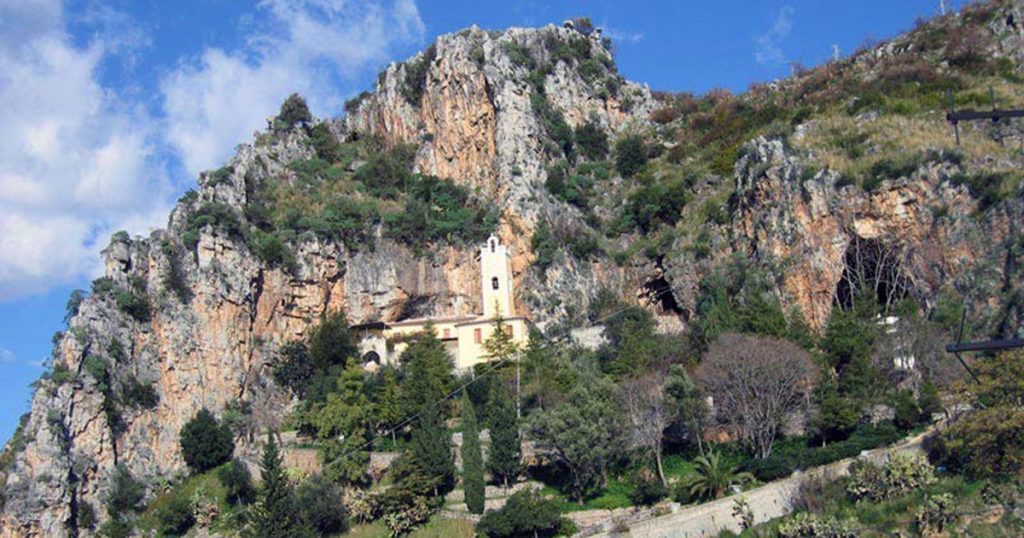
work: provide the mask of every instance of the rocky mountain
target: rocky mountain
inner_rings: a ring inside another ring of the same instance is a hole
[[[741,302],[756,279],[789,315],[802,315],[815,330],[869,278],[878,300],[911,298],[927,314],[948,313],[951,302],[969,309],[974,333],[1008,333],[1020,326],[1022,298],[1017,258],[1023,248],[1019,123],[967,126],[959,149],[942,117],[945,91],[953,88],[967,104],[984,104],[992,83],[1000,100],[1019,104],[1024,60],[1024,6],[1018,1],[990,3],[920,25],[905,35],[737,96],[718,90],[702,96],[653,92],[618,75],[607,40],[583,23],[496,32],[474,28],[440,37],[425,51],[382,72],[374,89],[347,104],[345,117],[321,121],[290,119],[286,109],[221,169],[199,175],[199,188],[180,199],[165,228],[143,238],[116,234],[105,251],[106,273],[87,294],[73,298],[68,329],[54,338],[53,370],[38,381],[31,409],[0,459],[0,536],[72,536],[87,511],[104,521],[103,506],[115,468],[124,468],[153,491],[186,472],[178,443],[179,428],[203,406],[222,416],[246,401],[253,431],[280,428],[294,402],[269,374],[280,349],[327,313],[343,310],[352,323],[480,312],[475,242],[492,227],[512,249],[517,308],[550,334],[594,321],[603,297],[611,296],[651,308],[666,332],[701,328],[716,288]]]

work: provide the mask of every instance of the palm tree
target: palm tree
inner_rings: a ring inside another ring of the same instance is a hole
[[[717,451],[711,451],[706,455],[697,457],[694,461],[696,468],[687,478],[683,487],[688,488],[691,499],[717,499],[723,496],[734,485],[744,485],[754,481],[754,476],[748,472],[737,472],[737,467],[726,467]]]

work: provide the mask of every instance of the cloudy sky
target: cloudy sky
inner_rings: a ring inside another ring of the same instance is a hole
[[[387,62],[407,58],[438,35],[476,24],[485,28],[543,25],[585,13],[615,39],[620,70],[629,79],[650,83],[654,89],[702,92],[720,85],[740,92],[751,83],[787,75],[791,61],[813,66],[831,56],[833,44],[842,52],[852,51],[868,37],[882,38],[911,27],[916,17],[936,14],[939,0],[834,2],[761,0],[565,1],[514,0],[494,3],[475,0],[265,0],[258,3],[221,0],[66,0],[0,0],[0,368],[1,440],[8,438],[19,413],[27,409],[28,383],[39,375],[54,331],[60,330],[67,293],[100,275],[100,252],[112,232],[123,229],[139,235],[164,224],[173,201],[194,184],[197,171],[221,166],[238,143],[248,141],[291,91],[305,95],[317,116],[338,116],[346,99],[368,87]]]

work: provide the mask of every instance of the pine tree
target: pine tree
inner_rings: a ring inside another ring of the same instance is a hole
[[[251,510],[250,524],[245,535],[251,538],[293,538],[310,536],[310,532],[299,521],[294,501],[293,489],[284,472],[282,465],[283,460],[273,435],[268,432],[268,439],[264,445],[262,459],[260,464],[262,481],[259,501]]]
[[[439,413],[437,406],[428,406],[419,418],[417,427],[413,432],[411,444],[411,451],[413,460],[424,476],[431,480],[435,497],[450,490],[454,481],[455,469],[450,437]]]
[[[396,432],[395,427],[402,419],[401,396],[397,382],[396,371],[392,365],[384,365],[377,375],[375,389],[373,394],[374,416],[378,431],[389,431],[394,445],[396,441]]]
[[[500,480],[507,489],[510,479],[515,480],[521,469],[521,442],[515,408],[505,388],[502,383],[494,383],[491,396],[488,403],[490,407],[489,413],[490,419],[490,446],[487,463],[487,469],[496,480]]]
[[[477,417],[472,404],[468,397],[464,397],[462,403],[462,423],[463,435],[461,451],[463,466],[463,483],[466,504],[470,512],[476,514],[482,514],[484,510],[485,498],[485,486],[483,462],[480,443]]]

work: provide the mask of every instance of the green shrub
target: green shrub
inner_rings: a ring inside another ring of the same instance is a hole
[[[179,300],[183,303],[188,303],[192,297],[192,292],[189,286],[186,272],[182,266],[182,262],[180,248],[174,243],[170,241],[166,241],[161,245],[161,249],[167,260],[168,268],[162,279],[162,283],[165,289],[172,291]]]
[[[562,112],[554,108],[542,92],[536,91],[531,96],[531,105],[535,114],[540,120],[547,134],[559,147],[567,158],[572,156],[574,145],[574,134],[572,129],[565,120]]]
[[[312,117],[305,99],[296,93],[292,93],[282,104],[278,114],[274,122],[274,129],[280,131],[285,131],[290,130],[297,125],[303,125],[312,121]]]
[[[545,46],[548,50],[550,57],[552,63],[565,62],[571,64],[589,59],[591,55],[590,44],[588,40],[575,34],[565,41],[556,33],[548,33],[544,39]]]
[[[436,43],[432,43],[421,55],[405,64],[405,81],[402,89],[402,93],[406,100],[414,106],[418,106],[425,89],[427,75],[431,64],[435,61],[437,52],[436,49]]]
[[[916,454],[894,453],[889,461],[880,467],[865,459],[858,460],[851,465],[850,478],[847,484],[847,492],[855,501],[864,499],[877,502],[898,497],[932,484],[936,481],[935,470],[925,457]]]
[[[410,186],[410,195],[405,202],[405,211],[385,216],[386,234],[418,249],[423,247],[425,242],[445,242],[451,244],[468,244],[482,241],[495,229],[497,222],[497,212],[472,200],[468,189],[449,180],[430,176],[416,176]]]
[[[328,124],[325,122],[319,122],[310,131],[310,142],[316,154],[317,158],[329,163],[335,163],[340,161],[343,155],[341,147],[336,137],[330,131]]]
[[[64,362],[56,362],[53,367],[52,373],[50,375],[50,379],[57,385],[61,385],[75,381],[77,377],[76,373],[70,370]]]
[[[592,121],[588,121],[577,128],[574,133],[575,141],[581,155],[585,158],[592,161],[602,160],[606,158],[609,150],[608,139],[607,135],[601,127]]]
[[[166,536],[180,536],[185,534],[195,523],[195,518],[193,513],[192,504],[189,498],[182,494],[176,494],[167,499],[156,511],[156,517],[159,523],[159,529],[162,534]]]
[[[299,510],[301,519],[321,536],[335,535],[346,532],[348,528],[348,515],[340,489],[326,480],[322,475],[316,475],[301,483],[296,491],[296,504]]]
[[[140,382],[136,377],[132,377],[122,384],[122,400],[124,404],[131,407],[147,409],[154,409],[158,404],[160,398],[152,382]]]
[[[995,173],[983,173],[970,176],[962,174],[957,174],[950,178],[950,182],[955,185],[966,185],[970,195],[978,201],[978,211],[982,212],[1002,201],[1006,197],[1003,193],[1003,185],[1006,178],[1005,174]]]
[[[669,495],[669,490],[655,474],[646,469],[633,474],[630,479],[630,484],[632,487],[628,495],[631,502],[635,505],[649,506],[655,504],[664,498]]]
[[[615,150],[616,154],[615,167],[624,178],[628,178],[633,176],[644,168],[647,164],[648,156],[646,148],[642,138],[638,136],[627,136],[617,141]]]
[[[213,187],[224,184],[231,184],[231,176],[235,169],[229,165],[220,168],[208,174],[207,179],[207,187]]]
[[[117,519],[124,515],[140,510],[145,494],[145,487],[133,477],[130,471],[122,464],[118,464],[115,468],[110,487],[106,500],[107,511],[111,518]]]
[[[133,527],[131,523],[117,517],[113,517],[99,529],[98,534],[106,538],[128,538],[132,535]]]
[[[799,513],[791,518],[784,521],[779,525],[778,531],[780,538],[856,538],[859,534],[857,521],[852,518],[840,520],[833,516],[825,517],[807,513]]]
[[[294,266],[296,262],[294,253],[282,240],[277,233],[263,231],[255,228],[251,233],[251,250],[260,260],[272,267],[284,267],[288,268]]]
[[[77,529],[94,530],[97,521],[97,518],[94,507],[91,503],[84,501],[80,501],[78,505]]]
[[[207,226],[211,226],[224,232],[234,238],[241,238],[243,230],[240,221],[230,206],[217,202],[206,202],[194,212],[190,213],[186,219],[182,235],[182,241],[188,249],[194,251],[198,243],[199,231]]]
[[[95,279],[92,283],[91,286],[92,295],[101,296],[111,292],[116,288],[116,285],[112,278],[106,276]]]
[[[526,489],[513,494],[502,508],[497,510],[488,510],[477,525],[478,533],[493,538],[529,536],[554,536],[567,527],[559,513],[559,507],[556,501],[545,499],[543,495],[531,489]]]
[[[203,408],[188,422],[182,427],[179,440],[185,462],[194,473],[201,473],[218,466],[224,463],[230,459],[234,449],[233,437],[229,428],[218,421],[209,410]]]
[[[148,296],[146,295],[145,282],[140,279],[135,279],[130,282],[131,289],[120,288],[114,289],[114,298],[118,309],[127,314],[138,322],[145,323],[151,320],[151,309]]]
[[[377,204],[371,200],[363,201],[345,197],[331,200],[324,205],[320,213],[316,215],[307,215],[298,209],[291,210],[284,215],[280,226],[299,232],[310,231],[325,239],[342,241],[345,247],[354,251],[364,247],[374,248],[373,228],[382,220]]]
[[[413,160],[415,156],[415,148],[407,145],[400,145],[395,147],[375,154],[355,172],[354,179],[363,185],[366,190],[371,194],[382,198],[391,199],[397,198],[400,192],[406,192],[413,178],[412,170]]]
[[[908,430],[921,423],[922,414],[917,402],[910,391],[904,390],[897,395],[895,406],[895,414],[894,423],[901,429]]]
[[[532,56],[529,48],[514,41],[506,41],[501,44],[500,49],[509,59],[513,65],[525,68],[529,70],[533,70],[535,66],[535,61]]]
[[[672,227],[681,217],[682,208],[689,202],[691,197],[686,180],[679,179],[642,186],[631,193],[626,205],[626,211],[631,221],[645,233],[652,231],[661,223]]]
[[[552,233],[550,225],[545,221],[540,221],[531,238],[531,247],[535,254],[535,265],[543,272],[552,264],[559,247],[559,243]]]
[[[255,489],[252,483],[251,476],[246,466],[237,460],[233,460],[217,469],[217,474],[218,478],[225,489],[226,500],[232,505],[241,504],[249,504],[255,499],[256,493]]]
[[[1020,474],[1024,467],[1024,411],[1015,407],[998,406],[974,411],[953,423],[948,429],[941,434],[939,445],[942,450],[936,455],[941,457],[941,462],[953,468],[962,470],[971,477],[985,477]]]
[[[887,158],[879,160],[870,167],[869,178],[873,178],[873,180],[880,184],[882,180],[891,179],[896,179],[909,176],[915,172],[921,164],[921,159],[918,157],[905,157],[896,159]],[[872,189],[864,188],[870,192]]]

